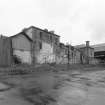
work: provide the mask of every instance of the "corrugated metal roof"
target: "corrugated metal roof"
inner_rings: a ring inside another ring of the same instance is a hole
[[[101,44],[92,45],[92,46],[94,49],[94,51],[105,51],[105,43],[101,43]]]

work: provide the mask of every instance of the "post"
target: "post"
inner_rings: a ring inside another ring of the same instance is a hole
[[[71,45],[67,44],[67,61],[68,59],[67,66],[68,71],[69,70],[70,58],[70,46]]]
[[[35,44],[34,40],[31,44],[31,53],[32,65],[35,65]]]
[[[67,55],[68,59],[68,64],[69,66],[70,58],[70,47],[68,43],[68,57]]]
[[[90,47],[89,42],[91,41],[86,41],[86,48],[87,54],[86,61],[87,59],[87,64],[89,64],[89,45]]]

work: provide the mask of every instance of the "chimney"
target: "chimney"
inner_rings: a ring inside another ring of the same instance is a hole
[[[22,32],[25,32],[27,29],[28,28],[24,28],[23,27]]]
[[[48,32],[48,29],[45,28],[44,30],[47,32]]]
[[[50,33],[54,34],[54,31],[53,30],[48,32],[50,32]]]
[[[86,47],[87,47],[91,46],[89,44],[90,41],[86,41]]]

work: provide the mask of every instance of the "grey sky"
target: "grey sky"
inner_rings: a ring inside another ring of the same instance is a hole
[[[55,33],[60,35],[61,37],[61,41],[65,43],[68,42],[74,45],[84,43],[84,41],[89,40],[90,40],[92,44],[105,42],[105,0],[0,0],[0,33],[5,35],[10,36],[15,34],[21,31],[23,28],[28,27],[31,25],[33,25],[42,28],[42,29],[47,28],[50,30],[55,30]]]

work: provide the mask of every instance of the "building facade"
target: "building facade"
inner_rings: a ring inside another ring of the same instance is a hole
[[[60,42],[60,36],[55,34],[54,31],[49,31],[46,29],[43,30],[39,28],[32,26],[31,27],[23,29],[20,33],[17,34],[12,36],[5,39],[6,38],[0,38],[0,52],[1,62],[3,61],[2,60],[6,61],[6,56],[8,59],[8,60],[6,64],[10,65],[15,64],[26,64],[33,65],[47,63],[65,64],[75,64],[79,63],[86,64],[92,64],[94,61],[94,48],[90,47],[89,42],[90,41],[86,41],[86,46],[78,48],[75,47],[71,45],[66,45]],[[2,57],[2,52],[5,51],[3,56]],[[4,47],[3,48],[3,43],[6,46]],[[6,49],[7,47],[8,45],[8,49]],[[5,41],[8,40],[7,42]],[[3,64],[1,63],[0,64]]]
[[[32,52],[32,48],[31,50],[32,45],[32,41],[25,33],[22,32],[18,33],[18,34],[11,37],[12,45],[12,54],[13,64],[17,64],[22,63],[31,64],[32,62],[32,54],[31,56]]]
[[[79,48],[79,49],[81,52],[81,63],[84,64],[93,64],[94,62],[94,48],[90,47],[89,42],[90,41],[86,41],[86,46],[84,47]]]
[[[62,43],[60,43],[58,47],[58,53],[56,59],[56,63],[59,64],[67,64],[68,62],[68,48],[66,47],[67,46]]]
[[[18,34],[11,37],[12,41],[12,43],[13,55],[21,60],[22,63],[34,64],[32,65],[39,63],[37,64],[50,63],[56,63],[56,57],[58,54],[57,52],[59,44],[59,36],[53,33],[55,32],[51,31],[46,30],[48,29],[43,30],[35,27],[33,26],[32,26],[28,28],[23,30],[22,32],[18,33]]]

